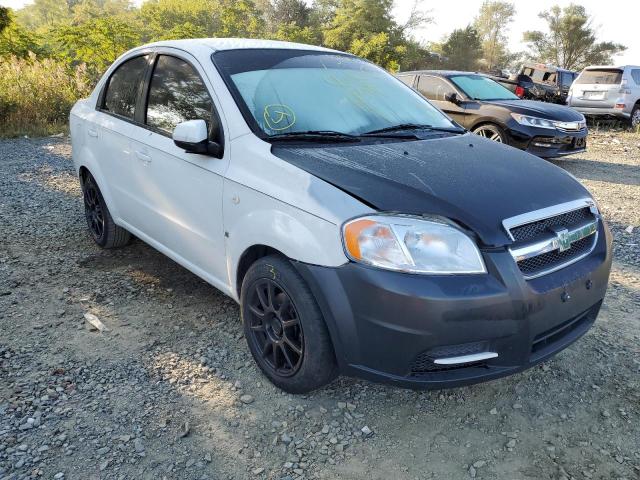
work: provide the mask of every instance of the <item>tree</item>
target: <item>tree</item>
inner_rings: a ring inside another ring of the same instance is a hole
[[[442,45],[442,54],[445,58],[445,62],[448,68],[467,71],[475,71],[482,54],[482,45],[477,31],[470,25],[463,29],[455,29]]]
[[[329,47],[350,52],[368,59],[391,70],[397,70],[406,49],[402,29],[394,20],[391,13],[393,5],[393,0],[341,0],[338,5],[329,24],[324,27],[323,32],[324,44]]]
[[[599,42],[590,17],[583,6],[572,4],[562,9],[556,5],[549,10],[540,13],[539,17],[545,20],[548,25],[548,33],[537,31],[525,31],[523,38],[530,50],[529,56],[536,61],[547,63],[552,63],[560,67],[572,70],[579,70],[588,65],[612,63],[613,56],[625,50],[625,46],[617,43],[605,41]]]
[[[215,13],[220,11],[220,3],[216,0],[147,0],[140,6],[139,16],[145,28],[144,40],[152,40],[166,38],[168,33],[192,32],[196,31],[206,37],[216,36],[219,26]]]
[[[485,0],[480,8],[478,15],[475,19],[473,25],[477,32],[482,43],[483,57],[483,62],[488,70],[498,67],[503,67],[508,60],[507,35],[509,24],[513,21],[515,13],[515,8],[513,4],[499,0]]]

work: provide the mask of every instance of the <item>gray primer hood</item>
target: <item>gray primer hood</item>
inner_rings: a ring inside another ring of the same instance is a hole
[[[503,219],[542,208],[582,198],[590,198],[588,191],[568,173],[546,161],[513,148],[486,140],[470,134],[466,134],[413,141],[366,144],[301,145],[273,144],[272,151],[274,155],[328,182],[381,211],[420,215],[430,214],[448,217],[475,232],[486,246],[501,246],[511,242],[502,226]]]

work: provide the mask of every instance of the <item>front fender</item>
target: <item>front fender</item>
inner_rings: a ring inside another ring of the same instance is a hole
[[[343,249],[340,233],[340,226],[306,212],[256,191],[230,181],[225,188],[224,202],[225,244],[227,261],[228,281],[238,299],[239,293],[235,287],[239,262],[244,252],[254,245],[263,245],[279,251],[292,260],[323,266],[339,266],[348,262]]]

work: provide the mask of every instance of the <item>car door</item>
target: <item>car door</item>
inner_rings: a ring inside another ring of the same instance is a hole
[[[457,122],[466,127],[467,122],[464,105],[462,104],[456,104],[445,99],[447,94],[455,93],[462,99],[461,95],[448,81],[443,78],[430,75],[420,75],[417,84],[417,90],[433,104],[439,108]]]
[[[110,192],[111,201],[109,205],[112,216],[116,221],[131,222],[134,217],[138,200],[132,177],[131,139],[138,128],[135,124],[135,118],[141,108],[139,100],[143,82],[148,67],[149,55],[145,54],[129,58],[120,63],[107,80],[99,96],[95,113],[87,124],[87,141],[93,144],[90,150],[96,155],[102,179],[106,183],[100,187]]]
[[[226,288],[226,268],[222,211],[223,177],[228,165],[229,153],[227,148],[222,158],[186,152],[174,144],[171,135],[176,125],[187,120],[202,119],[206,121],[211,133],[223,130],[219,109],[215,104],[212,90],[204,71],[195,59],[183,52],[164,50],[155,55],[149,71],[143,94],[145,101],[143,125],[131,147],[136,166],[135,179],[142,204],[134,221],[144,235],[152,239],[156,246],[214,284]]]

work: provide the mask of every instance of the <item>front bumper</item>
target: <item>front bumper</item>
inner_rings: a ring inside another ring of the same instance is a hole
[[[557,130],[534,128],[529,128],[518,125],[517,127],[513,126],[507,130],[509,137],[510,145],[540,157],[545,158],[554,158],[583,152],[586,150],[588,130],[584,129],[576,132],[568,132]]]
[[[441,388],[465,385],[500,377],[526,369],[562,350],[586,332],[594,322],[605,294],[611,265],[611,234],[601,222],[599,239],[593,252],[585,258],[552,274],[526,281],[506,248],[482,252],[489,274],[438,276],[415,275],[381,270],[351,263],[335,269],[298,263],[297,268],[311,287],[321,307],[331,334],[342,374],[414,388]],[[454,356],[458,352],[471,353],[474,348],[496,352],[498,357],[459,366],[433,367],[433,358],[441,355]]]

